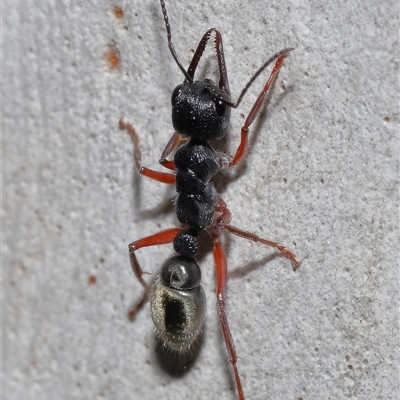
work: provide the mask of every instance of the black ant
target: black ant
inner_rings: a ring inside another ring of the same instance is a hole
[[[219,170],[236,166],[247,154],[249,128],[256,117],[270,88],[276,79],[284,60],[292,48],[284,49],[268,59],[258,70],[243,89],[236,103],[231,100],[221,34],[215,27],[208,30],[202,38],[187,70],[182,66],[171,40],[171,31],[164,0],[160,0],[166,28],[169,50],[186,79],[174,89],[171,97],[173,126],[175,131],[161,155],[160,164],[176,173],[163,173],[142,166],[137,134],[131,125],[120,120],[120,128],[128,130],[134,145],[134,159],[136,168],[140,174],[157,181],[175,185],[178,194],[174,204],[177,218],[185,227],[167,229],[129,244],[129,253],[132,270],[145,290],[143,298],[130,313],[130,318],[134,319],[136,314],[150,298],[151,313],[158,337],[166,348],[179,352],[187,351],[201,333],[205,317],[206,302],[204,292],[200,284],[201,272],[195,258],[199,248],[198,237],[201,231],[206,230],[212,239],[216,274],[217,301],[223,334],[233,371],[239,399],[245,399],[237,366],[237,357],[225,310],[227,275],[227,257],[221,242],[221,232],[225,230],[243,238],[264,244],[275,248],[291,261],[294,271],[300,266],[293,253],[277,243],[265,239],[230,225],[231,213],[213,185],[212,179]],[[237,107],[250,86],[263,70],[275,60],[274,66],[269,78],[251,110],[241,130],[241,141],[233,158],[214,150],[208,141],[222,138],[228,128],[231,108]],[[160,274],[151,288],[142,277],[143,273],[136,256],[136,251],[144,247],[172,243],[177,255],[167,260],[162,267]],[[218,85],[211,80],[194,81],[194,73],[212,33],[219,69],[219,80]],[[166,159],[176,149],[173,161]]]

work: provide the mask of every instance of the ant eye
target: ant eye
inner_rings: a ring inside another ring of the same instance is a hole
[[[226,103],[225,103],[221,100],[217,98],[214,102],[215,102],[215,106],[216,112],[219,116],[222,116],[226,114],[228,107]]]
[[[176,105],[178,98],[181,94],[183,85],[181,84],[177,86],[176,86],[172,93],[171,98],[171,105],[174,106]]]

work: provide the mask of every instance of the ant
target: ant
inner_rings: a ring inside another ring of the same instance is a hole
[[[231,214],[226,204],[215,188],[212,181],[215,174],[221,170],[233,167],[243,160],[247,153],[249,128],[258,114],[269,90],[275,81],[284,60],[293,48],[287,48],[270,57],[257,71],[246,85],[235,103],[231,99],[221,35],[216,28],[209,29],[203,36],[186,71],[182,65],[175,50],[164,0],[160,0],[161,7],[165,23],[169,49],[176,63],[184,75],[184,81],[173,90],[171,98],[172,108],[172,121],[175,132],[161,154],[160,165],[176,173],[159,172],[142,166],[138,135],[131,124],[119,120],[120,128],[128,131],[133,142],[135,166],[139,174],[160,182],[175,185],[178,194],[175,201],[176,216],[184,227],[167,229],[129,244],[129,254],[132,270],[144,289],[144,297],[129,313],[131,321],[146,303],[149,297],[152,318],[156,327],[156,333],[165,348],[182,353],[188,350],[202,333],[205,316],[206,304],[205,294],[201,285],[201,270],[195,258],[199,248],[198,235],[205,230],[213,240],[213,254],[215,263],[217,304],[224,338],[233,372],[239,400],[245,400],[237,365],[237,356],[225,309],[227,278],[227,257],[221,242],[221,231],[227,231],[243,238],[273,247],[291,261],[294,271],[300,266],[293,253],[279,244],[265,239],[231,225]],[[216,152],[208,141],[223,138],[229,125],[231,108],[237,108],[246,92],[254,81],[271,62],[275,62],[271,73],[241,129],[241,141],[233,158],[229,158],[226,154]],[[144,247],[172,243],[177,254],[166,261],[152,287],[142,278],[144,273],[136,257],[136,251]],[[210,79],[195,82],[194,74],[211,35],[214,35],[214,47],[218,61],[219,75],[218,85]],[[173,160],[166,159],[176,149]]]

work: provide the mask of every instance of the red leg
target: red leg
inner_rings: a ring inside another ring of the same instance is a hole
[[[187,141],[189,139],[183,137],[179,133],[175,132],[170,139],[163,151],[160,158],[159,163],[166,168],[171,170],[175,170],[175,165],[173,160],[167,160],[166,158],[170,155],[172,151],[183,143]]]
[[[260,110],[266,96],[270,88],[273,84],[276,79],[280,69],[287,54],[282,54],[284,55],[279,56],[276,62],[268,80],[252,108],[246,120],[244,125],[241,129],[241,141],[239,146],[234,157],[229,164],[229,168],[237,164],[244,158],[247,153],[248,145],[248,140],[249,128],[258,114]]]
[[[247,239],[270,246],[278,250],[287,258],[291,261],[294,271],[297,270],[301,263],[300,261],[297,261],[294,254],[283,246],[275,242],[270,241],[262,238],[254,234],[240,229],[230,225],[221,225],[221,228],[225,229],[234,234],[243,238]]]
[[[227,209],[226,204],[220,196],[216,208],[216,212],[221,214],[217,217],[215,225],[218,227],[213,226],[210,230],[214,229],[217,233],[220,228],[225,229],[234,234],[243,238],[247,239],[270,246],[278,250],[287,258],[291,261],[294,270],[295,272],[302,262],[297,261],[294,254],[283,246],[275,242],[270,241],[262,238],[254,234],[240,229],[231,225],[230,226],[231,216],[231,212]]]
[[[164,183],[171,184],[175,184],[175,175],[152,170],[141,165],[141,153],[138,142],[139,142],[139,138],[131,124],[123,122],[122,119],[118,122],[121,129],[126,129],[131,136],[132,141],[134,145],[134,156],[135,166],[139,173],[140,174],[145,176],[151,179]]]
[[[277,249],[285,255],[292,263],[294,270],[298,268],[300,264],[292,253],[284,247],[274,242],[263,239],[256,235],[239,229],[230,225],[231,218],[231,214],[222,197],[219,197],[215,210],[216,214],[213,225],[207,229],[208,232],[213,239],[214,247],[213,252],[216,270],[217,294],[217,302],[224,338],[229,356],[229,359],[233,367],[235,383],[238,391],[239,400],[244,400],[244,396],[240,378],[237,366],[237,356],[232,336],[230,330],[225,310],[226,289],[227,279],[227,263],[226,254],[222,246],[220,239],[221,229],[225,229],[234,234],[250,240],[271,246]]]
[[[139,249],[145,247],[164,244],[172,243],[177,234],[183,230],[179,228],[173,228],[171,229],[165,230],[153,235],[143,238],[131,243],[128,247],[129,251],[130,260],[132,269],[136,277],[141,284],[145,290],[144,296],[139,302],[128,314],[130,320],[134,320],[137,313],[146,303],[148,299],[150,290],[150,286],[146,283],[142,277],[144,272],[140,266],[135,253]]]
[[[238,394],[239,400],[244,400],[244,396],[240,378],[237,366],[237,356],[232,336],[230,330],[226,314],[225,308],[227,273],[227,265],[226,254],[221,244],[219,236],[213,237],[214,247],[213,251],[216,270],[217,296],[217,301],[220,319],[225,342],[229,356],[229,360],[233,366],[234,378]]]

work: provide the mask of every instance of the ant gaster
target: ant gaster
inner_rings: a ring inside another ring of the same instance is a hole
[[[199,248],[198,237],[201,231],[206,230],[212,239],[216,276],[217,303],[223,334],[233,372],[239,400],[245,399],[237,366],[237,357],[225,310],[227,278],[227,257],[221,242],[221,232],[225,230],[243,238],[274,247],[290,260],[295,271],[300,265],[293,253],[276,243],[230,225],[231,213],[213,185],[212,179],[219,170],[236,166],[247,154],[249,128],[257,115],[270,88],[276,79],[285,58],[292,49],[284,49],[267,60],[253,76],[243,90],[235,104],[231,99],[221,35],[216,28],[209,29],[202,38],[187,70],[182,66],[171,40],[171,31],[164,0],[160,0],[166,28],[169,50],[186,79],[174,89],[171,99],[172,107],[172,121],[175,132],[162,153],[160,161],[161,165],[176,172],[175,174],[156,171],[142,166],[138,138],[133,126],[120,120],[120,128],[128,130],[134,145],[134,159],[136,168],[141,175],[168,184],[175,184],[178,195],[175,201],[176,214],[183,227],[167,229],[153,235],[137,240],[129,245],[129,255],[133,272],[145,290],[143,298],[129,314],[131,320],[150,298],[151,316],[156,327],[157,335],[166,348],[180,352],[187,351],[201,333],[205,317],[206,303],[204,292],[200,284],[201,272],[195,258]],[[273,69],[241,129],[241,141],[233,158],[214,150],[208,142],[224,136],[229,124],[231,108],[237,107],[250,86],[263,70],[275,60]],[[144,247],[172,243],[177,254],[165,262],[152,288],[143,280],[143,273],[136,256],[136,251]],[[194,74],[211,35],[215,37],[214,44],[219,70],[219,80],[218,85],[209,79],[194,81]],[[175,149],[176,153],[173,160],[166,159]]]

